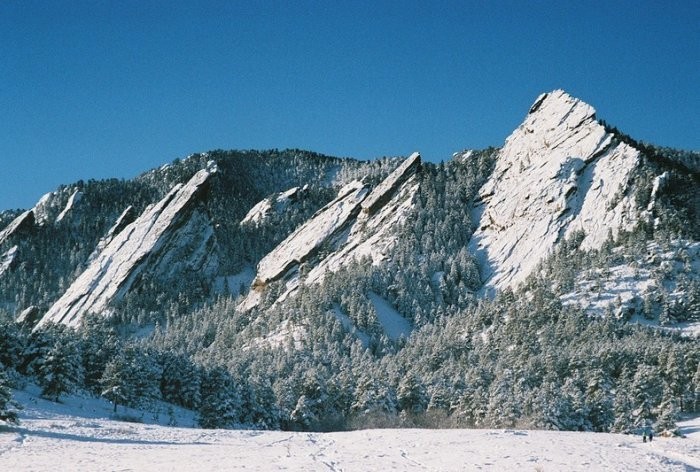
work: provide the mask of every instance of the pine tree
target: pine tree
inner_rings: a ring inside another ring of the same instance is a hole
[[[240,396],[237,391],[230,375],[225,369],[217,367],[205,372],[201,385],[201,403],[198,411],[199,415],[199,425],[203,428],[224,428],[231,427],[239,417],[241,405]]]
[[[680,411],[677,403],[677,399],[670,388],[664,388],[663,398],[657,410],[658,416],[656,424],[656,429],[660,431],[676,431],[676,423],[679,419],[679,415]]]
[[[425,389],[414,374],[410,373],[403,377],[397,389],[397,396],[398,408],[402,411],[410,413],[419,413],[425,410],[427,405],[427,401]]]
[[[5,372],[0,365],[0,421],[12,424],[18,424],[19,422],[17,411],[21,406],[16,402],[12,398],[9,382],[5,373]]]
[[[60,396],[66,393],[70,393],[82,384],[82,373],[81,354],[76,340],[64,335],[57,338],[55,344],[46,355],[38,370],[37,380],[42,389],[42,395],[55,401],[58,401]]]
[[[134,381],[132,374],[131,366],[124,354],[119,354],[107,363],[102,377],[100,381],[102,388],[101,396],[102,395],[114,404],[114,413],[117,413],[117,405],[129,405],[133,404],[135,400]]]

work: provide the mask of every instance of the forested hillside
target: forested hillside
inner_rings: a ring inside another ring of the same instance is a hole
[[[559,91],[540,96],[503,148],[464,151],[439,164],[420,161],[420,155],[363,162],[300,151],[215,151],[186,157],[132,179],[77,182],[47,194],[32,210],[0,213],[0,391],[33,377],[54,400],[75,389],[85,389],[120,405],[150,407],[157,398],[197,411],[202,427],[244,426],[301,430],[338,430],[372,426],[505,427],[630,432],[643,428],[673,431],[680,414],[700,410],[700,271],[698,154],[641,144],[596,118],[594,108]]]

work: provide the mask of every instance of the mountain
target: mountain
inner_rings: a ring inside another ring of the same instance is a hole
[[[581,243],[583,248],[599,248],[611,233],[615,238],[621,230],[630,230],[638,223],[644,210],[636,205],[634,173],[641,164],[638,150],[618,140],[597,121],[592,107],[560,91],[540,95],[534,103],[525,120],[507,140],[499,155],[494,172],[479,194],[479,203],[475,208],[479,223],[469,247],[481,258],[483,276],[486,286],[501,289],[509,286],[514,288],[526,278],[543,258],[550,253],[559,241],[579,231],[585,234]]]
[[[46,194],[31,210],[0,213],[0,319],[6,345],[0,344],[0,361],[23,375],[40,376],[63,349],[82,350],[82,384],[96,393],[123,391],[103,388],[114,372],[136,371],[153,382],[149,390],[138,382],[125,404],[156,396],[190,408],[205,409],[203,424],[230,421],[259,427],[297,429],[341,428],[359,424],[506,426],[522,424],[540,428],[630,431],[651,422],[670,427],[679,413],[698,410],[700,347],[700,201],[699,153],[667,149],[638,142],[596,117],[594,108],[558,89],[539,96],[502,148],[461,151],[442,164],[423,162],[419,153],[367,162],[335,158],[301,150],[217,151],[191,155],[129,180],[79,181]],[[225,415],[214,412],[223,395],[233,410]]]

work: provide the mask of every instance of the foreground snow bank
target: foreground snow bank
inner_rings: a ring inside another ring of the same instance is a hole
[[[19,427],[0,427],[0,470],[74,471],[79,470],[224,470],[241,469],[262,471],[279,470],[330,470],[341,471],[430,470],[451,471],[474,470],[607,470],[684,471],[700,469],[700,437],[692,434],[687,438],[657,438],[651,443],[642,443],[639,437],[609,434],[512,430],[370,430],[335,433],[304,433],[231,430],[209,430],[163,426],[168,421],[190,426],[194,421],[190,411],[176,410],[158,418],[148,412],[140,416],[141,424],[109,420],[111,407],[102,400],[88,397],[68,396],[61,405],[38,398],[36,388],[31,387],[26,391],[17,391],[14,396],[25,405]],[[700,431],[700,419],[689,419],[681,425],[688,433]],[[125,411],[130,416],[139,418],[137,411]]]

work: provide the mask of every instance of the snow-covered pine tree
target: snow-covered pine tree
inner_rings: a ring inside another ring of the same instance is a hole
[[[201,427],[206,428],[224,428],[231,427],[237,420],[240,414],[241,405],[240,396],[230,375],[225,369],[218,367],[214,367],[203,374],[201,385],[201,401],[198,412],[199,416],[198,422]]]
[[[0,421],[3,422],[13,424],[18,424],[19,422],[17,411],[21,406],[12,399],[12,395],[8,379],[2,366],[0,366]]]
[[[81,359],[81,354],[77,339],[66,336],[58,336],[53,346],[46,355],[38,370],[37,379],[39,384],[42,388],[42,395],[57,402],[62,394],[70,393],[82,385],[83,373]]]

